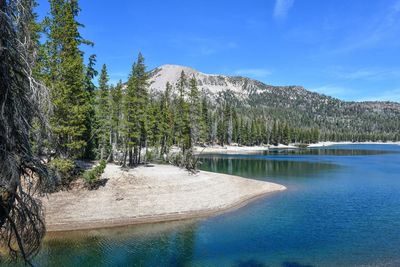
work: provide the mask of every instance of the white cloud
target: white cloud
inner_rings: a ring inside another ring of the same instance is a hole
[[[293,5],[294,4],[294,0],[276,0],[273,14],[276,19],[284,19],[287,15],[289,11]]]
[[[254,69],[241,69],[234,72],[236,76],[237,75],[244,76],[249,76],[255,78],[264,78],[270,75],[271,75],[271,71],[270,71],[267,69],[256,68]]]

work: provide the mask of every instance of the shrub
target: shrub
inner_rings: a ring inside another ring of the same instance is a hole
[[[104,171],[104,170],[106,167],[106,162],[105,160],[101,160],[99,164],[93,168],[84,172],[82,176],[85,182],[88,186],[91,189],[96,188],[96,184],[98,183],[99,179]]]
[[[83,178],[86,183],[90,184],[95,181],[97,177],[96,178],[96,174],[92,171],[85,171],[83,174]]]
[[[198,171],[198,167],[200,163],[198,159],[198,157],[196,157],[191,149],[189,149],[185,151],[185,153],[180,152],[173,154],[170,158],[170,163],[174,165],[185,169],[193,173],[195,173]]]
[[[146,150],[146,154],[145,155],[146,161],[154,161],[156,158],[158,153],[157,149],[153,150],[150,149]]]
[[[60,187],[68,187],[73,179],[78,175],[79,171],[74,161],[69,159],[55,158],[49,162],[49,171],[53,173],[56,178],[57,176],[57,181],[55,181],[54,190],[60,189]]]
[[[56,170],[62,174],[62,175],[66,175],[73,174],[73,173],[75,170],[76,165],[75,164],[72,160],[68,159],[54,158],[50,163],[50,168],[52,168]]]

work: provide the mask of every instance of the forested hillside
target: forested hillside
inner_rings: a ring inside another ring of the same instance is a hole
[[[242,114],[246,114],[242,119],[247,121],[258,120],[267,121],[266,131],[272,131],[273,123],[282,124],[288,124],[288,128],[307,129],[319,129],[321,140],[342,141],[359,141],[398,140],[398,134],[400,127],[400,103],[392,102],[348,102],[309,91],[299,86],[271,86],[258,81],[243,77],[232,77],[220,75],[208,75],[187,67],[171,65],[165,65],[152,71],[152,88],[154,92],[162,91],[161,83],[168,82],[175,83],[181,71],[196,79],[200,91],[207,97],[214,108],[225,104]],[[307,140],[293,140],[307,142]]]

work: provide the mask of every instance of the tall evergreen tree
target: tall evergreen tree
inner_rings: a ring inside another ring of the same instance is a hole
[[[288,145],[290,141],[290,137],[289,128],[287,124],[283,124],[285,125],[282,128],[282,142],[284,145]]]
[[[202,98],[202,102],[201,106],[202,110],[202,120],[204,124],[204,130],[203,130],[201,139],[205,142],[210,142],[210,137],[212,126],[211,115],[209,110],[209,106],[207,98],[207,96],[203,96]]]
[[[95,91],[96,87],[93,82],[93,80],[97,75],[98,73],[95,68],[96,60],[96,55],[90,55],[88,65],[86,66],[85,85],[86,93],[88,100],[87,99],[88,105],[88,111],[86,115],[87,116],[85,121],[86,131],[84,137],[86,144],[85,153],[84,157],[87,159],[91,159],[95,158],[95,152],[94,154],[95,146],[95,137],[96,133],[95,124],[96,120],[95,115],[95,103],[96,105],[95,96]]]
[[[80,45],[87,42],[81,38],[78,27],[81,25],[75,20],[79,12],[78,2],[65,0],[50,0],[50,12],[51,16],[48,20],[49,26],[48,44],[49,50],[49,79],[47,79],[51,88],[52,100],[54,108],[53,117],[51,118],[52,128],[54,135],[56,153],[65,157],[78,157],[82,156],[86,145],[85,134],[86,130],[85,121],[90,108],[86,94],[85,88],[84,65]]]
[[[232,108],[230,104],[228,102],[226,105],[225,111],[226,125],[226,140],[227,144],[231,144],[232,143],[233,133],[233,121]]]
[[[200,141],[200,139],[203,135],[203,132],[205,127],[204,122],[202,116],[202,110],[200,97],[200,93],[197,86],[197,82],[195,77],[192,77],[189,82],[189,102],[190,134],[190,139],[191,141],[190,146],[192,146]]]
[[[98,140],[100,153],[100,159],[104,159],[110,151],[111,141],[111,116],[110,97],[109,78],[106,65],[104,64],[102,67],[99,78],[99,84],[97,100],[97,122],[98,126],[97,133]]]
[[[278,145],[280,140],[279,135],[280,137],[279,129],[279,125],[277,121],[274,121],[271,134],[271,143],[274,145]]]
[[[111,156],[111,160],[114,160],[114,155],[120,146],[122,141],[121,137],[122,131],[122,125],[123,97],[122,88],[123,86],[121,81],[119,81],[116,86],[111,88],[111,139],[112,147]]]
[[[175,118],[176,118],[175,123],[175,128],[176,142],[183,152],[191,146],[190,126],[189,111],[189,106],[185,99],[187,92],[186,93],[187,87],[187,79],[186,75],[184,71],[182,71],[179,79],[177,83],[178,94],[176,107]]]
[[[171,106],[171,96],[172,88],[171,83],[167,82],[165,91],[161,99],[160,108],[160,122],[159,120],[161,135],[161,155],[167,154],[169,152],[169,148],[172,144],[172,134],[173,118],[173,114]]]
[[[126,92],[124,113],[126,130],[126,138],[127,150],[129,157],[129,164],[131,167],[140,163],[141,148],[146,145],[147,137],[148,101],[148,94],[149,78],[144,61],[144,57],[139,53],[137,60],[133,65],[131,73],[128,82]]]

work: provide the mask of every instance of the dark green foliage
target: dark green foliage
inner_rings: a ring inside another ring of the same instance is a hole
[[[171,99],[172,86],[168,82],[166,85],[166,89],[161,99],[160,104],[159,121],[160,135],[161,141],[160,139],[161,152],[160,150],[161,156],[168,154],[169,148],[172,144],[173,140],[173,113]]]
[[[189,112],[190,111],[188,102],[185,99],[187,95],[187,79],[186,74],[182,70],[180,77],[176,86],[178,91],[178,95],[175,102],[175,115],[174,113],[175,121],[174,131],[175,135],[175,142],[181,149],[183,151],[190,148],[191,146],[190,123]]]
[[[189,125],[190,131],[190,142],[189,146],[191,147],[195,144],[202,143],[200,142],[205,142],[204,135],[205,127],[204,114],[203,114],[201,98],[199,90],[197,86],[197,82],[194,77],[190,79],[189,84],[189,113],[190,127]]]
[[[82,176],[85,182],[89,189],[95,189],[98,187],[97,185],[99,181],[99,179],[103,173],[106,167],[106,163],[107,164],[105,160],[101,160],[99,164],[92,169],[85,171]]]
[[[122,117],[123,111],[123,102],[122,83],[120,80],[117,85],[111,88],[111,120],[110,124],[111,146],[110,161],[114,161],[114,155],[117,151],[117,149],[121,147],[122,143],[122,139],[123,121]]]
[[[133,65],[131,73],[128,80],[124,102],[124,127],[125,125],[124,133],[126,141],[125,144],[125,159],[127,153],[129,160],[129,166],[135,166],[141,162],[141,148],[147,146],[148,122],[148,80],[149,78],[144,61],[144,57],[139,53],[137,60]],[[124,160],[124,165],[126,164],[126,160]]]
[[[84,158],[87,159],[94,159],[95,157],[96,137],[95,139],[96,132],[95,125],[96,127],[95,106],[95,91],[96,87],[93,83],[93,79],[97,76],[98,72],[95,69],[96,55],[90,55],[88,65],[86,66],[85,85],[88,100],[87,100],[89,107],[88,111],[86,115],[85,124],[86,129],[84,137],[86,144]]]
[[[96,119],[97,127],[96,135],[98,142],[100,154],[100,159],[103,160],[110,153],[111,147],[111,115],[112,117],[111,108],[111,101],[109,83],[108,85],[109,78],[106,65],[104,64],[102,67],[99,78],[99,85],[97,93],[96,115],[97,121]]]
[[[67,159],[55,158],[49,163],[49,167],[53,168],[59,172],[64,175],[69,176],[73,173],[76,166],[73,160]]]
[[[56,150],[56,154],[65,157],[71,157],[75,158],[84,156],[87,143],[87,131],[86,124],[90,111],[90,105],[88,93],[85,89],[85,68],[83,62],[82,52],[79,47],[82,43],[88,43],[80,35],[78,29],[80,25],[76,20],[79,10],[77,1],[57,0],[50,0],[50,11],[51,17],[47,18],[48,32],[46,47],[47,57],[46,66],[43,67],[46,73],[43,78],[47,85],[52,89],[51,92],[53,107],[53,115],[51,119],[52,129],[54,136],[54,140],[53,145]]]
[[[65,188],[69,186],[69,185],[79,173],[79,171],[74,161],[70,159],[54,158],[48,165],[58,179],[57,180],[57,184],[56,182],[55,188]]]

